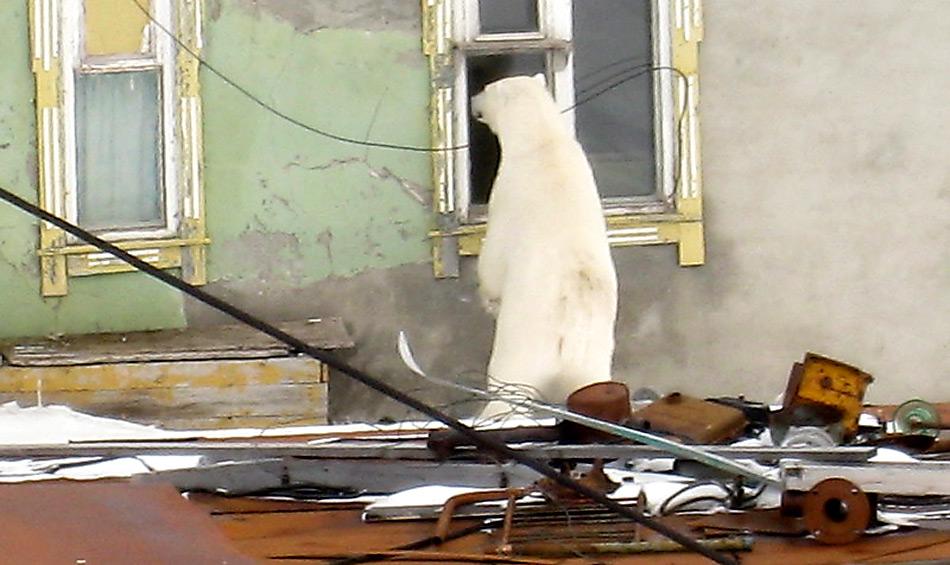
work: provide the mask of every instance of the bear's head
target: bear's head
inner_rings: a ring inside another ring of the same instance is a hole
[[[483,91],[470,99],[472,116],[484,123],[501,138],[507,126],[538,120],[552,124],[560,124],[561,120],[555,103],[546,87],[543,75],[538,74],[533,76],[515,76],[501,79],[488,84]]]

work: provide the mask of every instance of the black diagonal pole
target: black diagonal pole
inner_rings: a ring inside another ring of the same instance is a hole
[[[79,227],[40,208],[0,186],[0,198],[29,214],[54,225],[95,247],[114,256],[141,271],[181,291],[199,301],[286,344],[294,350],[307,355],[375,390],[456,430],[473,444],[524,465],[564,486],[597,502],[620,515],[642,524],[687,548],[716,562],[728,565],[738,564],[735,560],[706,547],[690,537],[644,514],[637,509],[621,505],[604,494],[589,487],[554,469],[544,462],[512,449],[503,442],[482,436],[469,426],[435,408],[405,393],[324,351],[314,347],[275,326],[156,267]]]

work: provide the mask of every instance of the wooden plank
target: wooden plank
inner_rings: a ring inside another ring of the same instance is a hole
[[[228,325],[206,328],[72,336],[18,340],[0,344],[0,353],[11,366],[57,366],[114,363],[222,359],[265,358],[292,355],[287,346],[256,330],[244,325]],[[281,329],[320,349],[352,348],[354,343],[340,318],[324,318],[278,324]]]
[[[60,367],[0,367],[0,393],[48,393],[55,392],[154,389],[248,387],[263,385],[325,383],[327,379],[324,365],[308,357],[287,357],[267,359],[144,363],[127,363],[84,365],[71,365]]]
[[[180,423],[214,421],[235,423],[244,418],[281,417],[289,422],[306,418],[326,421],[326,384],[290,384],[214,387],[143,388],[120,390],[43,391],[44,403],[65,405],[85,413],[124,419],[135,422],[167,426],[169,417]],[[31,393],[0,393],[0,402],[16,401],[22,405],[34,404],[36,397]]]
[[[271,427],[325,423],[327,414],[326,366],[308,357],[282,357],[269,359],[78,365],[59,367],[0,367],[0,401],[16,401],[22,405],[63,404],[79,411],[101,416],[125,418],[140,423],[153,424],[170,429],[204,429],[226,427]]]

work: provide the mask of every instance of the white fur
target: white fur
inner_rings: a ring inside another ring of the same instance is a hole
[[[498,318],[488,375],[502,381],[528,384],[538,389],[547,400],[563,403],[569,393],[587,384],[610,379],[617,303],[617,279],[609,248],[600,200],[588,161],[539,77],[510,77],[490,84],[472,100],[473,115],[487,124],[500,139],[501,161],[490,198],[487,233],[478,262],[480,293],[486,308]],[[491,404],[483,414],[500,412],[503,407]]]

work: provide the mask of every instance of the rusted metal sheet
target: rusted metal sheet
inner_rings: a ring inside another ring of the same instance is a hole
[[[0,353],[11,366],[60,366],[108,363],[280,357],[292,354],[286,345],[245,325],[223,325],[208,328],[71,336],[14,341],[0,345]],[[323,349],[353,348],[354,343],[340,318],[325,318],[283,323],[279,325],[282,330],[296,336],[312,346]]]
[[[83,482],[57,481],[0,485],[0,545],[3,563],[78,563],[101,564],[117,563],[156,564],[248,564],[256,562],[240,552],[201,508],[184,500],[174,488],[168,485],[137,485],[124,482]]]
[[[358,508],[316,504],[306,507],[281,501],[240,501],[209,495],[202,495],[193,499],[212,514],[221,529],[243,551],[260,559],[288,558],[321,560],[330,557],[356,557],[374,551],[383,552],[433,536],[434,521],[403,521],[380,523],[364,523]],[[846,546],[826,546],[804,538],[758,538],[751,551],[743,554],[742,565],[773,565],[779,559],[787,563],[820,563],[831,565],[858,563],[899,563],[913,560],[940,562],[950,557],[950,532],[909,532],[877,536],[866,536]],[[431,562],[435,552],[441,563],[464,562],[474,554],[494,552],[497,542],[484,533],[478,532],[442,545],[426,548],[427,555],[403,553],[397,558],[401,561]],[[608,539],[618,534],[620,528],[627,533],[627,539],[636,539],[637,529],[633,523],[616,523],[617,516],[603,515],[604,523],[581,526],[575,515],[567,527],[561,526],[557,533],[566,536],[580,536],[604,533]],[[699,555],[680,553],[662,560],[655,555],[596,555],[597,562],[621,565],[672,563],[679,565],[704,565],[710,561]],[[662,519],[675,527],[687,527],[685,517],[665,517]],[[558,559],[561,564],[590,564],[590,558]],[[525,526],[538,525],[532,516],[522,515],[514,521]],[[469,519],[457,519],[455,526],[461,528],[479,523]],[[641,528],[644,540],[655,539],[649,531]],[[563,508],[550,514],[552,520],[557,513],[563,519]],[[716,528],[716,523],[704,526]]]

